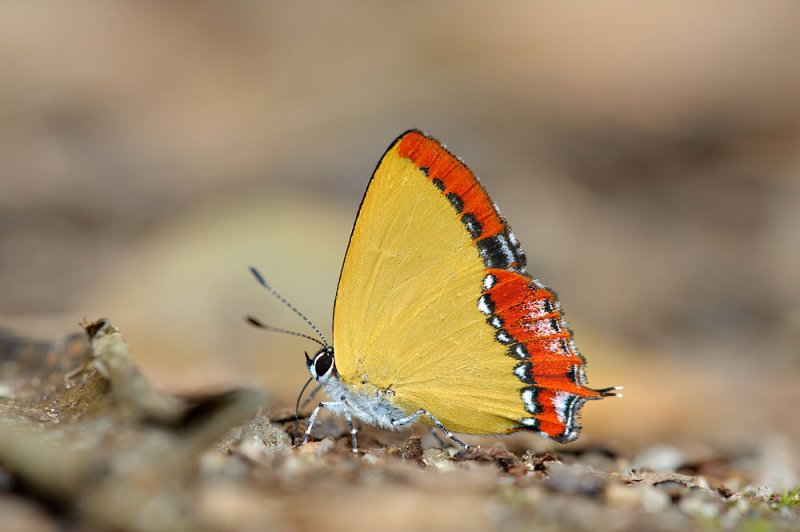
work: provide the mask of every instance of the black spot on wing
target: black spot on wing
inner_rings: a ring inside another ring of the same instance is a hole
[[[518,343],[509,348],[508,353],[510,357],[520,360],[530,360],[530,355],[524,344]]]
[[[507,345],[513,344],[517,342],[506,330],[501,328],[496,332],[495,336],[496,340],[502,344]]]
[[[473,239],[477,239],[481,236],[483,229],[480,223],[474,215],[470,213],[466,213],[461,216],[461,220],[464,224]]]
[[[578,366],[573,364],[566,373],[567,378],[573,382],[577,385],[582,386],[581,378],[581,374]]]
[[[495,304],[489,294],[482,294],[478,300],[478,307],[481,312],[487,315],[493,315],[495,308]]]
[[[515,366],[514,373],[521,381],[527,384],[533,384],[532,371],[532,365],[529,361],[525,361],[520,363]]]
[[[575,373],[576,366],[572,366],[567,370],[566,375],[569,380],[573,382],[577,381],[576,380],[576,371]]]
[[[531,417],[527,418],[519,419],[520,427],[525,429],[534,431],[539,432],[540,428],[540,421],[536,418]]]
[[[455,209],[457,213],[461,213],[464,206],[462,198],[457,194],[451,192],[446,194],[447,199],[448,199]]]
[[[517,269],[521,271],[525,269],[527,263],[527,259],[524,251],[522,248],[520,242],[516,238],[513,232],[508,227],[507,223],[503,220],[506,225],[506,233],[508,237],[509,241],[513,247],[516,258],[516,265]]]
[[[560,343],[560,346],[562,351],[564,355],[571,356],[571,352],[569,344],[566,339],[562,339]]]
[[[567,400],[566,398],[565,413],[565,423],[566,427],[565,433],[565,437],[569,437],[571,433],[577,429],[577,412],[581,407],[583,403],[578,395],[571,394]]]
[[[525,410],[532,414],[540,413],[541,409],[538,397],[539,393],[539,388],[535,386],[526,386],[521,391],[521,397]]]
[[[493,327],[498,329],[503,327],[504,323],[503,319],[500,317],[496,315],[492,315],[486,320],[488,324],[489,324]]]
[[[513,246],[510,243],[506,234],[499,234],[494,236],[482,238],[476,242],[480,254],[487,268],[514,269],[518,264],[518,258]]]

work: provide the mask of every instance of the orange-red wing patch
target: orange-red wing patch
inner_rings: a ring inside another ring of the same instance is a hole
[[[527,275],[500,269],[489,269],[485,280],[483,293],[479,301],[479,309],[488,316],[487,321],[496,328],[498,341],[508,346],[508,355],[520,361],[518,376],[523,383],[523,400],[530,417],[520,421],[524,428],[537,430],[558,441],[572,441],[579,433],[578,412],[587,399],[598,399],[606,396],[606,391],[588,389],[584,371],[585,361],[573,344],[571,332],[564,322],[556,294]]]
[[[505,221],[499,214],[494,204],[477,178],[462,161],[452,154],[437,141],[428,137],[417,131],[410,131],[401,137],[398,148],[398,155],[412,160],[442,192],[456,210],[478,249],[487,267],[510,269],[516,271],[523,271],[526,263],[525,255]]]

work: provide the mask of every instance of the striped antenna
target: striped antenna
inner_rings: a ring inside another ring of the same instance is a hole
[[[247,315],[244,320],[255,327],[274,332],[306,338],[326,348],[326,346],[318,339],[305,334],[285,329],[280,328],[265,324],[253,316]]]
[[[320,342],[315,339],[305,335],[298,333],[265,325],[254,318],[248,316],[247,321],[255,326],[269,330],[300,336],[311,339],[315,341],[326,348],[329,346],[325,337],[316,325],[301,312],[290,303],[272,287],[266,282],[257,269],[251,266],[249,270],[259,283],[275,297],[306,322],[316,333],[322,341]]]

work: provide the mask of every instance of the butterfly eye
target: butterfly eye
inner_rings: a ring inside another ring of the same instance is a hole
[[[333,357],[330,353],[322,352],[315,357],[314,366],[314,371],[318,379],[319,378],[325,376],[330,370],[333,364]]]

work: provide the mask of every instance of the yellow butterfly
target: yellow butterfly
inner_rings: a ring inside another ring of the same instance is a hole
[[[302,443],[308,439],[320,408],[343,414],[350,428],[353,450],[358,449],[353,418],[388,429],[398,429],[419,421],[439,428],[456,443],[468,447],[452,433],[504,434],[526,429],[562,443],[574,440],[579,434],[578,411],[587,400],[616,395],[616,387],[595,390],[587,387],[583,358],[575,347],[555,293],[525,272],[526,259],[518,241],[474,174],[436,140],[412,129],[394,141],[382,158],[367,187],[350,239],[339,280],[333,318],[334,342],[330,346],[320,331],[308,321],[320,337],[322,348],[306,362],[312,377],[332,400],[318,404],[311,415]],[[257,280],[279,297],[253,268]]]

